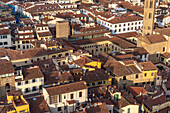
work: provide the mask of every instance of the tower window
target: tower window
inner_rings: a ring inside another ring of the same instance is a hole
[[[148,26],[148,30],[150,30],[150,26]]]
[[[149,19],[151,19],[151,13],[149,13]]]
[[[146,1],[146,8],[148,8],[148,1]]]
[[[150,1],[150,8],[154,7],[153,6],[153,1]]]
[[[145,11],[145,20],[147,17],[147,13]]]

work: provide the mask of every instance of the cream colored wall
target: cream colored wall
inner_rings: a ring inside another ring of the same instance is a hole
[[[20,90],[19,89],[22,91],[23,95],[26,95],[35,93],[39,92],[39,87],[40,85],[44,85],[44,77],[42,77],[40,78],[35,78],[36,80],[36,82],[32,83],[32,80],[34,79],[27,80],[30,82],[27,84],[25,84],[25,81],[20,81],[21,83],[22,84],[18,86],[18,82],[17,81],[15,82],[16,90]],[[30,92],[29,93],[25,93],[25,89],[28,88],[30,89]],[[35,86],[37,89],[38,90],[33,92],[32,89],[34,86]],[[43,80],[41,81],[40,79],[41,79]]]
[[[44,98],[44,99],[47,103],[48,105],[50,103],[49,96],[49,95],[45,88],[42,89],[42,90]]]
[[[138,113],[139,111],[139,105],[129,105],[120,109],[124,110],[121,112],[124,113],[128,113],[128,108],[130,108],[130,113],[135,113],[133,112]]]
[[[47,39],[51,39],[53,37],[51,36],[40,37],[37,33],[37,36],[38,40]]]
[[[69,55],[73,53],[73,50],[67,50],[69,51],[58,52],[60,53],[49,54],[49,58],[53,58],[51,57],[54,56],[58,57],[59,54],[62,54],[62,57],[65,57],[65,54],[68,53],[69,53]]]
[[[29,40],[18,40],[14,42],[16,43],[12,42],[13,47],[14,46],[16,46],[16,50],[23,50],[23,45],[25,45],[25,49],[30,49],[31,48],[30,45],[31,45],[30,41],[36,41],[36,39],[33,39]],[[30,43],[21,43],[24,41],[28,41]],[[18,48],[18,45],[20,45],[20,48]],[[30,48],[27,48],[27,44],[29,47]]]
[[[106,105],[109,111],[112,111],[109,113],[113,113],[113,109],[114,105]]]
[[[88,95],[87,89],[83,89],[83,90],[76,91],[63,94],[61,94],[62,98],[62,101],[58,103],[54,104],[49,104],[49,105],[51,112],[52,113],[58,113],[64,112],[64,102],[66,106],[67,102],[65,101],[69,100],[75,100],[77,104],[78,103],[82,103],[86,101],[87,101],[87,93]],[[57,108],[59,107],[62,107],[62,111],[60,112],[59,112]],[[74,98],[72,99],[70,97],[71,94],[74,94]],[[82,92],[82,97],[79,97],[79,92]],[[64,99],[64,96],[66,96],[66,99]],[[44,91],[43,92],[44,94]],[[47,98],[47,95],[46,96]]]
[[[12,64],[17,66],[17,67],[21,66],[28,65],[32,64],[31,60],[33,59],[33,61],[37,61],[38,58],[41,60],[45,59],[43,58],[48,59],[48,55],[44,55],[42,56],[36,57],[23,59],[15,60],[11,60]],[[27,61],[27,63],[24,62]]]
[[[109,41],[102,41],[100,42],[88,44],[82,45],[79,46],[90,52],[91,54],[93,49],[93,55],[98,55],[104,52],[105,52],[104,49],[105,47],[106,49],[106,53],[112,53],[112,51],[117,51],[115,52],[123,50],[122,48],[117,45],[116,45]],[[98,48],[95,47],[97,44]],[[108,46],[105,45],[108,44]],[[98,51],[95,50],[98,49]],[[114,46],[113,48],[111,47]],[[102,52],[101,50],[102,48]]]

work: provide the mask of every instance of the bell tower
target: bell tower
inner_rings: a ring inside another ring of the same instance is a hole
[[[144,9],[143,25],[143,29],[142,34],[145,35],[152,35],[153,33],[154,25],[155,11],[156,4],[156,0],[145,0]]]
[[[13,67],[12,63],[4,59],[2,61],[0,58],[0,98],[2,97],[6,97],[7,93],[15,89],[15,78],[14,73],[15,71]]]

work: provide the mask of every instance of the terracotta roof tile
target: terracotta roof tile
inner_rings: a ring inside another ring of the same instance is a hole
[[[153,31],[160,33],[161,35],[165,35],[170,36],[170,28],[165,28],[161,29],[156,29]]]
[[[135,56],[140,55],[149,54],[147,50],[142,47],[140,48],[135,48],[132,50],[126,50],[125,52],[128,54],[133,54]]]
[[[33,66],[35,67],[31,67],[23,70],[23,72],[22,72],[24,80],[26,80],[38,78],[44,77],[38,66]]]
[[[100,69],[96,69],[93,71],[89,71],[85,73],[86,74],[82,76],[84,77],[82,77],[84,81],[89,82],[97,81],[109,79],[109,75],[107,73],[106,74],[104,70]]]
[[[152,35],[142,36],[137,39],[147,42],[145,43],[147,43],[151,44],[163,42],[167,41],[165,37],[159,34],[155,34],[157,35]]]
[[[48,32],[40,32],[38,33],[39,37],[41,37],[52,36],[51,32],[47,31]]]
[[[57,71],[56,65],[54,64],[53,59],[47,59],[45,60],[37,61],[33,62],[34,65],[39,66],[40,70],[44,73],[52,72],[53,71]]]
[[[45,49],[41,48],[36,48],[38,49],[32,49],[20,51],[18,50],[4,49],[0,49],[0,56],[3,55],[8,56],[11,60],[15,60],[29,58],[41,56],[47,55],[47,51]]]
[[[136,47],[136,45],[126,40],[119,38],[115,36],[116,37],[111,38],[110,41],[115,44],[121,47],[122,48],[127,49],[128,48],[132,48]]]
[[[121,99],[118,101],[114,101],[114,104],[117,109],[120,109],[129,105],[131,104],[124,98],[122,96]]]
[[[80,82],[75,82],[71,83],[58,86],[47,88],[45,88],[50,96],[62,94],[66,93],[80,90],[87,89],[87,86],[84,81],[78,81]],[[77,87],[78,86],[80,87]]]
[[[159,97],[152,99],[154,98],[145,99],[144,102],[145,106],[146,104],[151,110],[152,108],[152,107],[156,105],[160,105],[167,102],[169,100],[167,100],[165,95],[163,95]]]
[[[170,53],[168,52],[164,53],[163,52],[162,56],[168,59],[169,57],[170,59]]]
[[[136,32],[127,32],[129,33],[116,34],[117,35],[113,35],[121,38],[125,38],[134,37],[138,36],[138,33]]]
[[[145,71],[152,70],[158,70],[158,69],[152,62],[148,61],[146,62],[141,62],[138,64],[142,65],[143,69],[141,69]]]
[[[13,67],[12,63],[6,60],[0,60],[0,75],[12,73],[16,72],[15,71]]]
[[[11,33],[10,29],[0,29],[0,35],[10,35]]]
[[[33,113],[39,113],[46,112],[50,112],[50,110],[46,102],[47,101],[45,101],[43,96],[37,96],[39,97],[35,97],[27,99],[27,101],[29,104],[30,112]]]
[[[148,92],[143,88],[145,87],[127,87],[127,89],[132,95],[136,97],[138,94],[139,96],[141,92],[141,94],[146,94]]]
[[[93,106],[87,109],[85,109],[86,113],[109,113],[109,111],[105,103],[104,103],[100,105],[95,106],[97,107]]]

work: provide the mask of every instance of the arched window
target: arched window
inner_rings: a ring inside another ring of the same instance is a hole
[[[10,84],[8,83],[6,83],[5,88],[7,92],[10,92]]]

